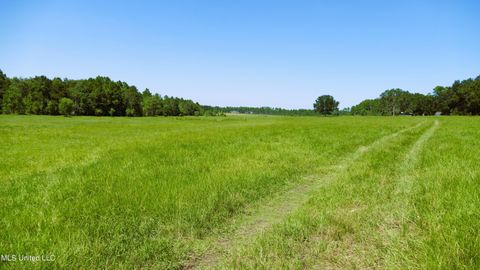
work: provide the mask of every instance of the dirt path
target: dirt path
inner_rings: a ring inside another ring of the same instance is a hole
[[[369,150],[380,147],[388,141],[406,132],[419,127],[425,123],[425,121],[383,137],[366,146],[361,146],[353,154],[349,155],[332,168],[331,172],[320,176],[316,175],[307,177],[304,182],[287,190],[279,194],[261,206],[241,221],[237,230],[216,241],[206,253],[199,257],[194,257],[184,265],[183,269],[202,269],[214,267],[222,256],[228,253],[230,248],[243,243],[248,243],[248,240],[283,220],[286,216],[307,202],[313,192],[319,188],[328,184],[334,181]],[[429,138],[421,139],[422,142]],[[419,145],[413,148],[421,148]]]

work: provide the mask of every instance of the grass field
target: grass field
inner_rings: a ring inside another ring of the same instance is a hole
[[[480,117],[297,117],[243,116],[180,118],[141,118],[10,116],[0,115],[0,216],[0,255],[55,255],[55,261],[0,261],[0,267],[23,269],[27,267],[85,269],[107,268],[112,269],[146,268],[151,269],[207,268],[272,269],[378,268],[397,269],[480,269]]]

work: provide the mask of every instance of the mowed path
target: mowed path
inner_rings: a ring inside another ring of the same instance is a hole
[[[426,123],[425,121],[420,123],[383,137],[375,141],[371,145],[361,147],[356,151],[342,160],[331,168],[330,172],[320,176],[315,175],[307,177],[304,182],[281,193],[276,196],[268,202],[259,207],[247,216],[243,218],[235,231],[213,242],[209,248],[205,253],[198,256],[194,256],[184,265],[184,269],[198,269],[211,268],[216,266],[220,259],[229,254],[229,250],[240,245],[248,244],[255,236],[260,234],[283,220],[291,213],[306,203],[309,199],[313,192],[326,185],[335,181],[340,176],[353,164],[361,158],[364,154],[373,149],[379,149],[387,142],[404,133],[420,127]],[[438,121],[435,121],[434,125],[424,133],[413,146],[405,162],[405,171],[414,163],[418,154],[419,150],[423,144],[434,132],[438,125]],[[398,188],[408,193],[408,179],[404,179],[402,186]]]
[[[407,154],[400,168],[400,175],[397,181],[393,195],[394,199],[390,201],[390,205],[387,207],[392,210],[386,215],[384,225],[382,226],[382,235],[386,242],[387,246],[399,245],[403,247],[407,244],[402,242],[402,232],[405,228],[405,226],[409,227],[408,212],[411,208],[410,196],[415,178],[414,169],[418,162],[420,152],[423,146],[433,135],[439,126],[439,121],[435,120],[434,124],[426,131],[425,131],[413,145]],[[391,251],[389,256],[395,256],[395,251]]]

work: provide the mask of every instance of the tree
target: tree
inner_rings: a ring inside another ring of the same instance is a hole
[[[330,95],[323,95],[319,97],[318,97],[316,101],[313,105],[315,111],[325,116],[333,113],[333,112],[338,110],[338,108],[339,102],[338,102]]]
[[[242,114],[256,114],[279,115],[302,116],[312,116],[317,114],[313,109],[285,109],[281,108],[261,107],[243,107],[245,106],[238,107],[226,106],[228,107],[211,106],[205,105],[201,106],[197,103],[199,110],[194,113],[194,115],[200,115],[202,114],[210,116],[223,115],[230,112],[235,111]]]
[[[472,115],[479,115],[480,113],[480,76],[478,76],[475,80],[471,81],[471,82],[466,88],[465,95],[466,95],[465,99],[466,99],[468,113]]]
[[[407,92],[401,89],[395,88],[397,89],[390,89],[383,92],[380,96],[381,103],[382,109],[386,115],[390,114],[394,116],[395,114],[399,114],[400,112],[404,112],[406,108],[405,97],[405,96]]]
[[[201,113],[201,107],[198,103],[194,103],[194,102],[190,100],[186,100],[180,99],[179,104],[178,102],[178,107],[180,115],[186,116],[191,115],[200,115]]]
[[[158,94],[154,94],[156,95],[144,95],[143,102],[143,111],[145,116],[154,116],[161,115],[163,114],[162,107],[163,101],[160,95]]]
[[[180,112],[179,110],[178,103],[179,103],[178,99],[171,97],[165,96],[163,101],[164,105],[164,115],[169,116],[178,116]]]
[[[461,81],[457,80],[450,86],[446,87],[442,86],[438,86],[434,88],[432,93],[426,95],[418,93],[412,93],[397,88],[384,91],[376,101],[379,100],[379,111],[384,115],[393,115],[403,113],[417,115],[432,115],[439,110],[444,115],[480,115],[480,75],[474,79],[468,79]],[[363,115],[368,114],[368,109],[369,100],[364,100],[359,104],[352,107],[352,114],[359,114]]]
[[[49,100],[47,103],[47,105],[46,110],[47,114],[52,115],[57,115],[58,113],[58,102],[54,100]]]
[[[50,98],[51,84],[52,84],[51,80],[44,76],[36,76],[36,77],[24,81],[26,85],[26,89],[24,99],[25,113],[30,114],[43,114],[47,113],[47,109],[46,111],[48,101]]]
[[[55,115],[59,114],[59,107],[61,98],[67,98],[73,100],[73,111],[76,115],[117,116],[169,115],[200,115],[204,109],[196,102],[168,96],[166,103],[160,94],[153,94],[147,89],[141,94],[136,87],[121,81],[114,81],[107,77],[100,77],[77,80],[55,78],[51,80],[44,76],[38,76],[31,78],[8,78],[0,69],[0,112],[20,114],[46,114]]]
[[[131,108],[127,108],[125,112],[125,115],[131,117],[131,116],[135,116],[135,109]]]
[[[23,99],[25,92],[26,88],[24,82],[14,77],[11,81],[3,96],[3,104],[2,109],[4,114],[25,114]]]
[[[354,106],[352,106],[351,110],[351,114],[356,115],[381,115],[380,104],[380,99],[367,99]]]
[[[67,116],[69,116],[73,114],[74,112],[74,101],[68,98],[61,98],[60,100],[59,107],[59,111],[62,115]]]
[[[8,83],[9,83],[7,76],[0,70],[0,112],[2,111],[3,97],[4,94],[8,87]]]
[[[147,88],[142,92],[142,96],[145,97],[151,97],[152,95],[149,89]]]
[[[121,89],[122,93],[122,99],[124,104],[125,110],[125,115],[128,116],[141,116],[142,114],[142,98],[143,100],[142,94],[140,94],[135,86],[133,86],[123,85]]]
[[[61,98],[67,96],[66,89],[66,84],[59,78],[54,78],[51,82],[51,84],[49,94],[50,98],[48,102],[47,101],[46,113],[51,115],[55,115],[59,114],[58,109],[58,105]]]

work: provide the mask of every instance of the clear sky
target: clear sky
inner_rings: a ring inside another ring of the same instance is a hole
[[[334,1],[230,0],[100,1],[42,1],[0,0],[0,68],[9,76],[28,77],[38,75],[77,79],[101,75],[136,85],[140,91],[147,87],[153,92],[192,99],[206,105],[226,105],[267,106],[291,108],[310,108],[316,97],[323,94],[330,94],[340,101],[340,107],[352,106],[364,99],[377,97],[383,90],[396,87],[415,92],[428,93],[437,85],[449,85],[455,80],[480,75],[480,1],[387,1]]]

